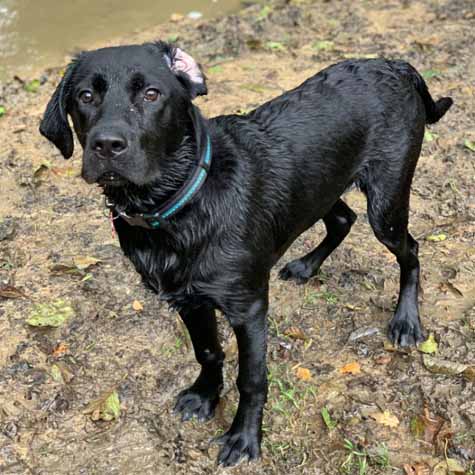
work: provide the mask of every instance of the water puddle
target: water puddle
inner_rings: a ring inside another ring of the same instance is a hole
[[[125,0],[98,0],[94,2],[87,0],[72,0],[61,2],[54,0],[0,0],[0,79],[16,74],[25,75],[48,65],[61,64],[65,55],[73,51],[85,49],[99,42],[116,38],[169,21],[171,14],[176,13],[185,15],[191,12],[200,12],[205,18],[237,10],[240,6],[240,0],[177,0],[170,2],[151,0],[136,0],[132,2]]]

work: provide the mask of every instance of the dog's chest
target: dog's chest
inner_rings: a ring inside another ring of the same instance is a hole
[[[172,306],[178,308],[189,305],[197,305],[203,302],[207,298],[198,289],[203,278],[203,271],[205,258],[199,248],[195,246],[182,247],[176,246],[170,246],[167,242],[151,239],[130,239],[130,236],[121,236],[121,246],[125,254],[131,261],[142,278],[145,285],[159,295],[161,299],[165,300]]]

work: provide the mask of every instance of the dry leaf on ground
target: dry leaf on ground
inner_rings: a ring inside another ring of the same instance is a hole
[[[309,369],[303,367],[299,367],[296,371],[296,374],[298,378],[304,381],[308,381],[312,379],[312,377],[311,373]]]
[[[284,331],[283,334],[288,337],[299,340],[306,340],[307,338],[303,331],[300,328],[296,327],[290,327]]]
[[[120,415],[121,410],[119,397],[117,391],[113,390],[106,393],[99,398],[91,402],[84,411],[84,414],[90,414],[92,420],[97,421],[97,420],[110,421],[117,419]]]
[[[73,262],[77,269],[81,270],[85,270],[101,262],[101,260],[93,257],[87,256],[77,256],[73,258]]]
[[[430,475],[430,468],[427,464],[419,462],[412,464],[405,464],[404,463],[403,468],[405,472],[405,475]]]
[[[353,375],[362,373],[361,372],[361,368],[359,363],[357,362],[351,362],[340,368],[340,372],[344,374],[353,374]]]
[[[399,419],[394,415],[388,411],[383,411],[385,412],[376,412],[368,415],[370,415],[374,420],[380,424],[390,427],[394,428],[398,426],[399,424]]]

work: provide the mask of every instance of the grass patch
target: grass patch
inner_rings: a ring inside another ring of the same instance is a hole
[[[347,475],[367,475],[370,467],[377,468],[379,473],[385,473],[390,468],[389,457],[389,452],[385,444],[381,444],[371,451],[360,447],[350,440],[345,439],[344,444],[345,451],[347,454],[345,460],[341,466],[341,473]]]

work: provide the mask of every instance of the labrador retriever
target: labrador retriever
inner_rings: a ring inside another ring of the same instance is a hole
[[[204,74],[194,59],[181,49],[160,41],[148,44],[105,48],[80,54],[67,69],[47,107],[39,130],[68,158],[73,154],[73,135],[67,119],[69,115],[83,150],[82,177],[89,183],[98,183],[103,189],[124,254],[130,258],[146,284],[178,311],[189,331],[201,372],[193,384],[178,395],[176,409],[184,421],[194,417],[205,421],[213,416],[222,386],[223,353],[217,335],[215,310],[223,312],[236,335],[239,354],[239,405],[231,427],[220,439],[219,463],[228,467],[243,458],[256,459],[260,454],[262,417],[267,391],[266,348],[269,271],[298,236],[322,218],[328,234],[312,252],[287,264],[280,272],[280,278],[303,284],[317,274],[323,262],[347,235],[357,216],[340,197],[353,183],[366,195],[368,218],[377,239],[395,255],[400,267],[400,293],[395,313],[389,324],[389,340],[401,346],[417,344],[423,337],[418,310],[419,263],[417,242],[408,231],[409,200],[411,183],[423,140],[425,125],[438,122],[453,102],[447,97],[434,102],[422,77],[406,62],[381,59],[348,60],[326,68],[301,85],[244,115],[225,115],[206,120],[192,101],[195,97],[208,93]]]

